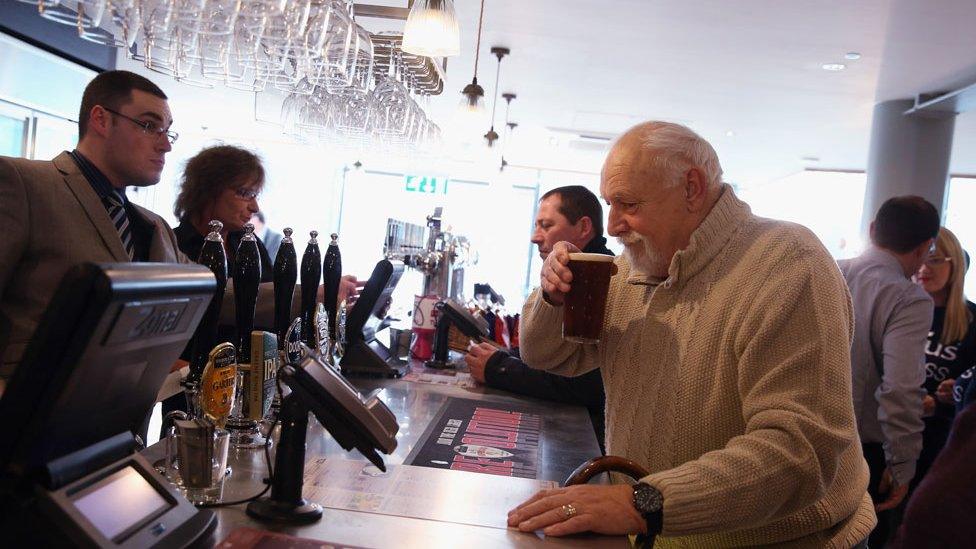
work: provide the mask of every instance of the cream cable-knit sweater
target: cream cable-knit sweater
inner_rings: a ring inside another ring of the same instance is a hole
[[[868,470],[861,453],[852,407],[850,350],[854,319],[849,292],[835,262],[813,234],[802,226],[755,217],[727,185],[721,198],[692,237],[688,247],[674,256],[666,281],[637,277],[622,256],[615,259],[620,272],[612,279],[603,336],[599,345],[572,344],[561,339],[562,309],[548,305],[537,288],[523,307],[520,350],[527,365],[573,376],[601,366],[607,397],[606,432],[608,454],[626,456],[653,471],[642,480],[658,488],[664,496],[664,526],[657,547],[705,547],[776,545],[795,547],[850,547],[867,536],[877,521],[867,492]]]

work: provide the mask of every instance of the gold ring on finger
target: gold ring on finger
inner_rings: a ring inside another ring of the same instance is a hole
[[[565,519],[570,519],[578,514],[578,510],[574,505],[570,504],[562,505],[562,511]]]

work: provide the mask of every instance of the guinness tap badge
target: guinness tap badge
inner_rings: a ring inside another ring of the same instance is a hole
[[[237,372],[235,346],[228,342],[217,344],[209,354],[208,360],[203,372],[200,390],[200,408],[204,417],[218,427],[223,428],[231,411],[235,395]]]

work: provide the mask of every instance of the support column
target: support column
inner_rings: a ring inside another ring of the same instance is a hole
[[[871,136],[867,168],[867,181],[862,219],[862,228],[865,233],[877,210],[884,201],[895,196],[912,194],[921,196],[933,204],[941,213],[944,208],[955,119],[955,113],[941,113],[904,115],[904,112],[914,106],[914,100],[888,100],[874,107]]]

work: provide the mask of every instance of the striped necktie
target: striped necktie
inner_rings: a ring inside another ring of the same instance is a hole
[[[108,213],[120,236],[123,245],[130,259],[134,259],[134,246],[129,221],[122,199],[115,191],[106,196],[105,200]]]

